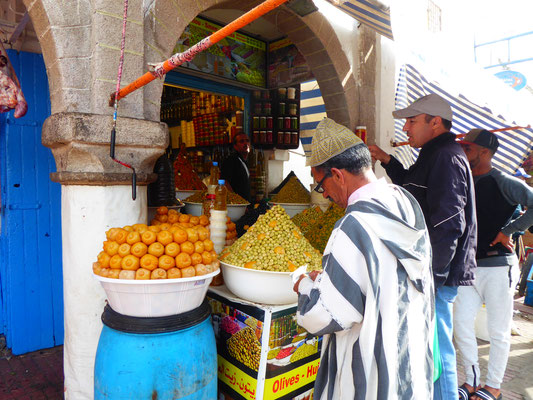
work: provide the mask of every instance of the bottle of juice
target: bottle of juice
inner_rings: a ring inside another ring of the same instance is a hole
[[[219,181],[218,179],[218,184],[215,191],[215,207],[214,205],[215,210],[217,210],[222,211],[227,210],[226,202],[227,196],[227,190],[225,186],[225,180],[220,179]]]
[[[220,171],[218,166],[218,162],[214,161],[213,160],[210,170],[209,186],[210,185],[216,186],[220,177]]]
[[[214,209],[215,201],[215,194],[216,186],[214,185],[208,185],[207,187],[207,191],[203,204],[203,214],[210,218],[211,212],[211,210]]]

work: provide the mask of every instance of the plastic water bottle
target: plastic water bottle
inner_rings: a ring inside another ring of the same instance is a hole
[[[214,208],[211,212],[210,217],[210,236],[214,245],[214,249],[217,254],[220,254],[225,246],[226,238],[226,230],[227,212],[226,203],[227,191],[224,180],[219,180],[215,192],[215,203]]]
[[[218,162],[214,161],[210,169],[209,185],[211,185],[216,186],[220,177],[220,171],[218,166]]]
[[[226,202],[227,200],[227,189],[225,186],[225,180],[220,179],[222,180],[218,180],[218,184],[215,191],[215,210],[221,210],[219,211],[227,210]]]
[[[203,214],[210,218],[211,212],[214,208],[215,202],[215,194],[216,186],[214,185],[208,185],[206,195],[203,202]]]

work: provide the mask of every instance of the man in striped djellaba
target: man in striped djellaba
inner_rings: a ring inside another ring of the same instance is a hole
[[[303,274],[293,287],[299,294],[297,322],[312,334],[323,335],[322,355],[315,385],[315,399],[326,400],[353,399],[380,400],[409,399],[432,399],[433,391],[434,290],[431,269],[431,245],[421,209],[414,197],[402,188],[377,178],[372,171],[370,150],[352,131],[330,119],[324,119],[317,127],[308,164],[312,167],[312,173],[318,184],[314,189],[347,210],[345,215],[337,222],[324,252],[322,273]]]

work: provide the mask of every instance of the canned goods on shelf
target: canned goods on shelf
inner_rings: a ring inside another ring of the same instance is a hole
[[[277,122],[277,128],[280,129],[284,129],[284,117],[278,117]]]
[[[285,117],[284,120],[284,129],[290,129],[291,127],[291,118],[289,117]]]
[[[277,135],[277,144],[281,145],[284,144],[284,133],[283,131],[279,131]]]
[[[279,114],[285,114],[286,112],[286,107],[285,103],[281,102],[280,104],[279,102]]]
[[[265,129],[266,127],[266,117],[260,117],[260,127],[261,129]]]
[[[291,134],[291,144],[294,145],[298,145],[298,132],[293,131]]]
[[[266,144],[266,131],[260,131],[260,143],[262,144]]]
[[[258,129],[260,126],[260,122],[259,117],[255,116],[253,118],[253,127],[254,129]]]
[[[270,129],[268,132],[267,130],[266,137],[266,143],[268,144],[272,144],[273,142],[273,133]]]
[[[284,144],[286,145],[290,145],[291,143],[291,132],[287,132],[289,131],[285,132],[284,137]]]
[[[273,117],[267,117],[266,121],[266,125],[267,129],[273,129]]]
[[[291,117],[291,129],[298,129],[298,118],[296,117]]]

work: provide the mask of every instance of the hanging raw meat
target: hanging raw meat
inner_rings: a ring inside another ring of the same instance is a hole
[[[15,118],[19,118],[25,115],[28,108],[27,103],[24,97],[17,77],[5,50],[1,42],[0,43],[0,112],[7,112],[13,109],[15,110],[14,115]]]

